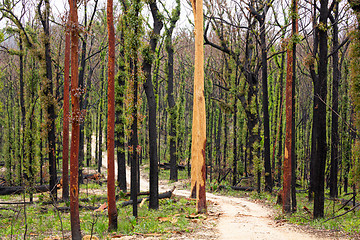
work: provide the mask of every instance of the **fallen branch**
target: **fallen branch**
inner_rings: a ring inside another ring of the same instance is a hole
[[[20,194],[24,192],[26,188],[22,186],[0,186],[0,195],[1,195]],[[34,186],[33,189],[38,193],[46,192],[50,191],[50,189],[49,185],[42,185],[38,186]]]
[[[161,163],[159,164],[159,168],[162,168],[166,170],[169,170],[171,167],[170,163],[168,163],[164,162],[166,163]],[[179,170],[185,170],[185,168],[186,166],[178,164],[177,167]]]
[[[33,202],[0,202],[0,205],[18,205],[29,204],[33,204]]]
[[[328,221],[342,216],[350,212],[355,210],[356,208],[360,206],[360,203],[359,203],[354,206],[354,207],[347,211],[341,214],[330,218],[324,221],[324,223]]]
[[[248,187],[234,186],[230,186],[231,189],[239,191],[255,191],[256,189],[252,187]],[[219,185],[218,188],[221,189],[227,189],[228,187],[224,185]]]
[[[79,205],[79,209],[90,210],[95,210],[99,208],[99,206],[87,206]],[[57,210],[62,212],[66,212],[70,211],[70,207],[56,207]]]
[[[160,199],[169,198],[171,197],[173,192],[175,189],[175,187],[173,187],[173,189],[163,193],[159,194],[158,198]],[[119,205],[122,207],[124,207],[132,204],[134,202],[131,200],[123,202]],[[149,199],[149,197],[145,198],[143,198],[137,199],[137,201],[138,205],[140,203],[145,199],[145,201],[148,201]]]
[[[150,195],[150,192],[148,191],[144,192],[140,192],[137,194],[138,196],[143,195]],[[131,196],[131,194],[132,193],[128,192],[124,195],[128,197],[129,196]]]
[[[100,178],[104,177],[99,173],[95,173],[93,174],[87,174],[83,176],[83,179],[97,180],[96,181],[100,180]]]
[[[15,212],[19,212],[20,211],[13,208],[6,208],[0,207],[0,210],[10,210]]]
[[[236,184],[236,186],[241,183],[242,180],[251,179],[253,178],[251,177],[241,177]]]

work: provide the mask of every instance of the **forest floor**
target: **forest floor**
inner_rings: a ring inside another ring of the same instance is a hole
[[[238,239],[251,240],[259,239],[264,240],[306,240],[319,239],[323,240],[334,239],[358,239],[353,237],[349,238],[344,233],[326,230],[320,230],[307,226],[301,226],[292,224],[281,218],[276,221],[276,216],[280,214],[279,212],[264,202],[259,200],[252,200],[249,198],[243,198],[228,196],[218,195],[211,193],[207,193],[206,196],[208,204],[208,220],[202,222],[202,226],[196,229],[190,234],[179,236],[174,236],[173,239],[209,239],[234,240]],[[174,195],[186,198],[190,196],[190,192],[187,188],[189,185],[189,179],[173,182],[166,180],[160,180],[159,185],[159,191],[164,192],[175,187]],[[147,191],[149,187],[148,176],[141,170],[140,185],[141,191]],[[121,239],[139,239],[139,236],[129,236]],[[127,175],[127,179],[130,179],[130,172],[128,168]],[[106,168],[106,159],[104,166]],[[155,236],[151,239],[157,239]]]

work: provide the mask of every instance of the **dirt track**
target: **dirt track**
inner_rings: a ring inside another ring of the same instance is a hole
[[[239,239],[244,240],[308,240],[344,239],[348,238],[334,237],[323,237],[324,234],[316,235],[313,233],[306,233],[299,228],[287,223],[281,222],[282,221],[276,222],[273,217],[275,211],[261,204],[255,203],[244,198],[240,198],[223,196],[207,193],[206,198],[220,207],[220,212],[217,226],[215,232],[218,232],[218,239],[225,240],[235,240]],[[147,180],[144,176],[141,176],[140,181],[140,185],[141,191],[145,191],[149,189],[149,184]],[[180,196],[189,197],[191,191],[175,189],[174,194]],[[167,184],[160,184],[159,189],[161,192],[169,190],[170,186]],[[106,169],[107,160],[106,154],[103,154],[103,164]],[[130,180],[130,171],[127,171],[127,180]],[[197,239],[196,237],[192,239]]]

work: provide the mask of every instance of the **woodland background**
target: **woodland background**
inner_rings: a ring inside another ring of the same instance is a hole
[[[285,113],[288,106],[285,101],[286,78],[289,71],[289,53],[293,52],[294,97],[293,150],[292,211],[296,211],[295,188],[308,191],[315,204],[314,217],[323,217],[325,192],[334,197],[352,191],[355,200],[359,185],[358,109],[359,105],[359,31],[357,20],[360,4],[356,1],[298,1],[296,10],[294,2],[263,0],[219,1],[205,0],[204,5],[204,25],[206,124],[207,139],[206,150],[207,179],[209,184],[238,186],[244,180],[258,192],[279,190],[282,186],[285,133]],[[178,181],[178,168],[185,167],[190,175],[191,139],[194,67],[194,41],[193,22],[178,24],[183,4],[178,0],[171,3],[153,0],[144,2],[123,0],[114,3],[115,45],[116,60],[115,65],[115,152],[119,168],[117,186],[125,192],[124,167],[133,153],[137,152],[139,164],[147,164],[151,159],[159,164],[169,164],[171,181]],[[0,5],[1,18],[0,47],[0,135],[1,163],[5,168],[2,180],[4,186],[23,186],[32,187],[49,183],[52,194],[56,200],[56,185],[60,180],[63,158],[64,92],[70,92],[64,87],[65,41],[68,13],[55,11],[48,1],[17,1],[3,0]],[[79,1],[79,86],[76,90],[80,100],[80,110],[69,119],[80,123],[79,148],[79,182],[83,180],[82,169],[95,165],[101,171],[102,155],[107,143],[108,35],[106,21],[106,7],[102,1]],[[137,131],[137,143],[130,142]],[[291,24],[297,19],[297,31]],[[92,141],[96,143],[93,150]]]

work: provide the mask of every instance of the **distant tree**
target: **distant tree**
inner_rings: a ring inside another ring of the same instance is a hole
[[[172,41],[172,37],[176,24],[179,19],[180,15],[180,1],[178,0],[176,2],[177,5],[172,13],[170,17],[169,15],[170,26],[166,28],[165,35],[166,33],[165,46],[168,55],[167,70],[168,83],[167,87],[167,91],[168,109],[170,121],[169,137],[170,159],[170,180],[177,181],[178,179],[178,165],[177,161],[178,151],[176,144],[177,126],[176,120],[177,118],[177,112],[174,95],[174,47]]]
[[[43,52],[40,56],[40,63],[43,70],[41,76],[42,81],[41,86],[41,92],[40,97],[42,102],[42,106],[45,113],[45,132],[47,137],[48,147],[49,168],[50,178],[50,187],[51,193],[54,199],[58,198],[57,197],[57,188],[56,186],[57,182],[56,159],[56,141],[55,130],[56,108],[56,104],[53,92],[53,84],[52,61],[50,43],[50,12],[51,12],[49,0],[40,0],[37,6],[38,10],[37,12],[41,23],[43,28],[43,34],[42,39],[44,47]],[[44,3],[44,10],[41,9]]]

